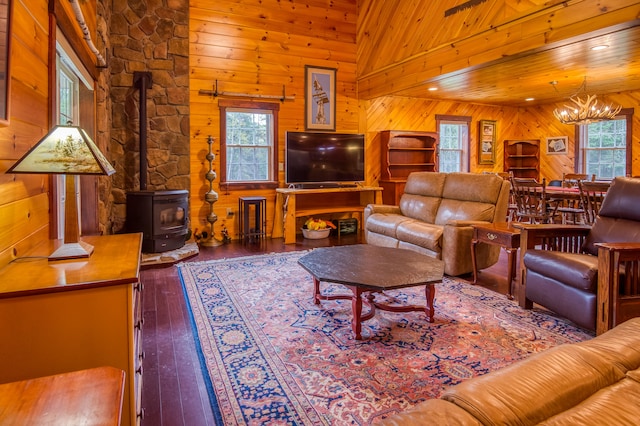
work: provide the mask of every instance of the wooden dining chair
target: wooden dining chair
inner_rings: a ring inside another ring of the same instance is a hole
[[[584,223],[592,226],[597,216],[601,205],[610,186],[611,182],[603,181],[592,182],[586,181],[580,181],[579,184],[580,194],[580,198],[583,210]]]
[[[584,214],[584,210],[581,199],[579,198],[574,200],[570,199],[566,199],[558,206],[557,211],[561,217],[561,221],[564,225],[569,223],[574,224],[583,223],[585,220],[583,216]],[[591,175],[591,178],[588,174],[572,173],[563,173],[562,183],[562,187],[567,188],[579,188],[579,183],[587,181],[590,177],[591,181],[595,180],[595,175]]]
[[[591,175],[578,173],[563,173],[562,182],[562,186],[566,188],[578,188],[578,182],[588,180],[595,181],[595,175]]]
[[[546,190],[546,181],[544,178],[541,183],[536,181],[535,179],[511,178],[511,182],[514,199],[516,207],[515,215],[517,221],[532,223],[551,223],[556,214],[557,207],[557,203],[551,203],[547,197]]]

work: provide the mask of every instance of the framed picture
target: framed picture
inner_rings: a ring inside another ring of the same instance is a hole
[[[335,131],[336,127],[336,69],[305,65],[305,130],[314,130]]]
[[[480,165],[484,164],[489,165],[493,165],[495,161],[496,130],[496,120],[479,120],[478,153],[478,164]]]
[[[556,154],[568,154],[568,136],[560,136],[558,137],[552,137],[546,138],[546,153],[551,155]]]

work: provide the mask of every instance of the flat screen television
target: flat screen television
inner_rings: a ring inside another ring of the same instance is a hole
[[[286,133],[285,164],[285,176],[287,184],[303,187],[322,187],[352,185],[365,180],[364,159],[364,134],[297,132],[290,132]]]

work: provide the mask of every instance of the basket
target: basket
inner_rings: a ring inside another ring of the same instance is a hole
[[[302,230],[304,238],[311,239],[319,239],[326,238],[329,236],[331,229],[329,228],[321,229],[317,230],[313,230],[302,228]]]

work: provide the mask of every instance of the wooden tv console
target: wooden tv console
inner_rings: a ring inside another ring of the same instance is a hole
[[[382,204],[382,187],[375,187],[360,186],[356,187],[345,187],[312,189],[276,188],[276,201],[274,222],[272,238],[280,238],[284,236],[285,245],[295,243],[297,230],[296,219],[300,217],[308,217],[325,215],[333,213],[359,213],[361,218],[365,207],[369,204]]]

